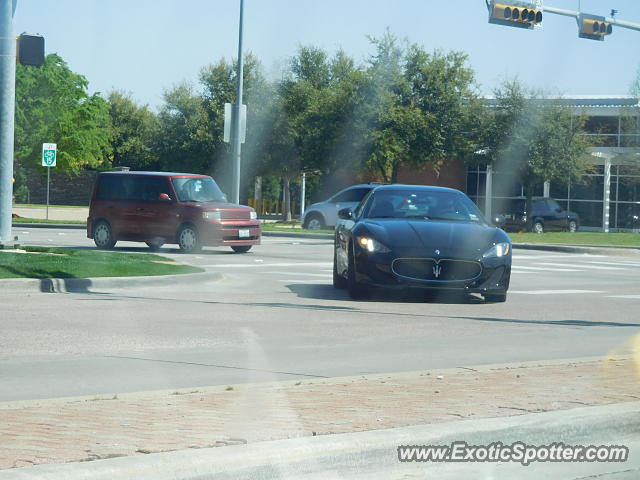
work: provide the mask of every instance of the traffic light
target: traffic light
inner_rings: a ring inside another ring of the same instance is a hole
[[[16,58],[17,62],[23,65],[27,65],[39,67],[43,65],[44,61],[44,37],[37,35],[20,34],[17,38]]]
[[[612,34],[612,24],[605,21],[605,17],[587,14],[580,14],[578,18],[579,37],[589,39],[603,41],[605,36]]]
[[[499,3],[492,1],[489,10],[489,23],[497,24],[522,28],[532,29],[542,22],[543,14],[541,10],[537,10],[532,4],[526,2],[510,3]]]

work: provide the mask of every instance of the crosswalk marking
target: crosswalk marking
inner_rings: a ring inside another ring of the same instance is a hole
[[[613,298],[632,299],[640,299],[640,295],[610,295],[609,298]]]
[[[270,274],[286,275],[291,276],[291,275],[308,276],[321,277],[328,278],[332,276],[331,274],[321,273],[305,273],[301,272],[283,271],[271,271]]]
[[[577,265],[575,264],[554,263],[540,262],[540,265],[545,265],[563,267],[575,267],[591,269],[604,270],[627,270],[624,268],[614,267],[610,266],[608,267],[592,265],[582,264]]]
[[[640,262],[618,262],[620,261],[610,262],[590,261],[589,264],[611,265],[618,266],[618,265],[625,266],[629,266],[640,267]]]
[[[209,268],[246,268],[269,267],[281,267],[304,266],[327,266],[332,265],[332,262],[324,262],[302,263],[304,262],[297,263],[291,262],[293,263],[270,263],[248,264],[215,264],[205,265],[202,267]]]
[[[538,267],[522,266],[518,265],[516,266],[512,266],[512,270],[533,270],[537,271],[556,272],[579,272],[584,270],[562,268]]]
[[[597,293],[604,293],[603,291],[587,290],[536,290],[520,291],[516,291],[510,290],[509,293],[512,294],[518,294],[539,295],[562,294],[574,294]]]

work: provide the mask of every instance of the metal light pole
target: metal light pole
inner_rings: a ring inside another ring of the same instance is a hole
[[[243,98],[243,22],[244,0],[240,0],[239,36],[238,43],[237,87],[236,96],[236,102],[234,107],[233,130],[233,172],[232,201],[236,204],[240,202],[240,176],[241,154],[241,113]]]
[[[14,30],[13,16],[16,8],[17,0],[0,0],[0,246],[10,242],[12,221],[12,209],[14,138],[15,97],[16,41]]]

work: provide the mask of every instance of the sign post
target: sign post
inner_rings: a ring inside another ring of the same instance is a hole
[[[55,167],[57,163],[57,144],[53,143],[43,143],[42,148],[42,166],[47,167],[47,180],[46,203],[46,219],[49,220],[50,187],[50,171],[51,167]]]

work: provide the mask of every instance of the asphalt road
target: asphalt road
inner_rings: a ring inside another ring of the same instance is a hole
[[[503,304],[486,304],[478,297],[467,298],[379,295],[365,301],[350,301],[346,292],[331,287],[331,241],[271,238],[245,255],[234,254],[227,248],[207,249],[199,255],[182,255],[172,248],[161,249],[164,255],[223,274],[223,281],[185,286],[121,289],[78,294],[27,293],[18,296],[0,293],[0,321],[3,329],[0,341],[0,401],[83,395],[105,395],[123,392],[256,382],[417,370],[522,361],[570,358],[628,352],[640,326],[640,256],[605,256],[516,250],[509,300]],[[16,229],[22,244],[93,248],[82,230]],[[128,251],[148,252],[139,244],[124,242],[115,248]]]

